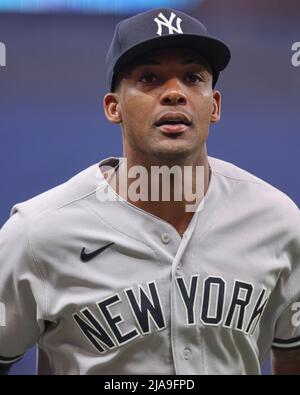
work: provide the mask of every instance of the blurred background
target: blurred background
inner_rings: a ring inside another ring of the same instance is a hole
[[[160,6],[168,6],[186,11],[203,22],[212,34],[224,40],[231,47],[232,57],[230,65],[221,75],[217,87],[222,93],[222,121],[212,127],[208,148],[210,155],[232,162],[272,184],[286,193],[299,205],[300,201],[299,170],[300,144],[300,68],[292,65],[292,43],[300,41],[300,2],[296,0],[135,0],[39,0],[0,0],[0,41],[6,46],[6,66],[0,66],[0,198],[0,227],[7,219],[12,205],[27,199],[65,181],[76,173],[106,156],[122,156],[121,133],[119,128],[108,123],[103,115],[102,98],[107,90],[105,75],[105,58],[115,26],[118,21],[137,12]],[[13,367],[11,374],[33,374],[35,370],[35,349],[31,349],[24,359]],[[269,359],[263,363],[263,374],[270,374]]]

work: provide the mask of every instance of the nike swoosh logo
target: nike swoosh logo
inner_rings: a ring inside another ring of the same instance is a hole
[[[91,260],[101,253],[106,249],[112,245],[116,243],[112,242],[94,251],[87,253],[85,247],[81,250],[80,258],[82,262],[87,262]]]

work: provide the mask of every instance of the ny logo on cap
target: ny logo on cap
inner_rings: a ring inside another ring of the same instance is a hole
[[[182,19],[178,17],[177,16],[176,23],[176,27],[172,26],[173,21],[176,16],[176,14],[172,12],[170,17],[169,20],[161,13],[153,20],[158,24],[158,29],[156,33],[157,34],[161,36],[162,34],[162,26],[164,26],[168,28],[169,30],[169,34],[177,33],[181,33],[182,34],[183,32],[180,25],[181,25]]]

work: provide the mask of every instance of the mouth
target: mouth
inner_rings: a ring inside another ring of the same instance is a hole
[[[179,134],[184,132],[191,124],[191,122],[189,118],[184,114],[182,113],[170,112],[163,115],[155,122],[155,126],[159,128],[163,133],[170,134]]]

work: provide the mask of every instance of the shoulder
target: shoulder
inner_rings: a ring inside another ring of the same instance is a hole
[[[95,192],[95,191],[99,185],[99,180],[100,176],[98,164],[95,164],[77,174],[64,183],[40,194],[24,202],[18,203],[14,205],[11,211],[11,215],[19,213],[30,221],[34,221],[41,216],[72,204],[83,199],[87,196]]]
[[[215,158],[209,157],[209,161],[214,175],[222,179],[224,183],[227,183],[232,185],[236,185],[236,190],[244,190],[253,197],[261,197],[265,199],[267,198],[271,199],[267,203],[271,203],[282,207],[295,213],[299,213],[299,209],[293,200],[289,196],[272,185],[247,171],[231,163]]]
[[[209,157],[209,161],[213,174],[218,180],[221,187],[228,190],[231,197],[232,204],[237,208],[242,206],[254,215],[258,215],[265,219],[270,225],[275,223],[280,224],[281,228],[286,230],[289,234],[293,233],[293,235],[299,239],[300,235],[300,212],[298,207],[292,199],[283,192],[265,181],[231,163],[215,158]]]
[[[64,183],[34,197],[24,202],[18,203],[13,206],[9,220],[5,223],[1,229],[1,234],[9,239],[14,240],[18,236],[24,239],[30,239],[31,234],[39,235],[41,230],[41,237],[46,230],[47,235],[58,229],[66,216],[70,218],[70,211],[72,212],[80,210],[80,203],[87,197],[93,194],[102,183],[98,164],[94,164],[76,175]]]

